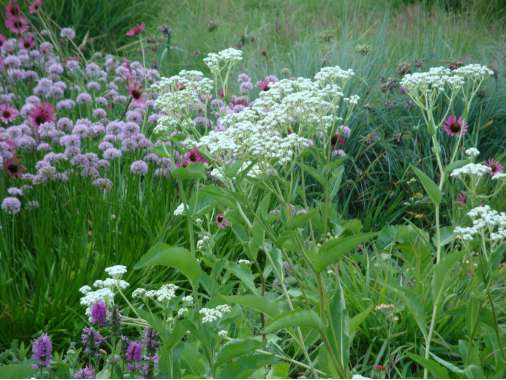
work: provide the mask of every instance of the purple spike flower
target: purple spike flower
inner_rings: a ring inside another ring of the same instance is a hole
[[[127,368],[130,373],[141,368],[142,352],[142,346],[140,342],[136,341],[131,341],[128,346],[127,350],[126,357],[128,364]]]
[[[32,349],[32,359],[35,362],[32,367],[35,369],[40,368],[51,368],[52,350],[52,342],[50,337],[46,333],[38,338],[33,342]]]
[[[95,377],[95,372],[93,368],[94,367],[88,366],[85,367],[75,372],[73,376],[76,379],[94,379]]]
[[[91,306],[91,309],[90,322],[99,326],[103,326],[106,324],[107,318],[107,307],[105,303],[103,301],[99,301]]]

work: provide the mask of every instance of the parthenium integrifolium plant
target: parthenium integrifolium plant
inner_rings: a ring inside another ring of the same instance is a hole
[[[432,150],[436,160],[439,173],[439,180],[437,185],[431,178],[417,168],[413,168],[416,174],[434,205],[435,211],[435,225],[436,265],[434,271],[433,284],[441,283],[437,275],[440,269],[450,265],[454,258],[458,259],[458,254],[453,254],[443,261],[441,255],[442,249],[440,215],[440,207],[442,202],[445,180],[449,170],[455,166],[458,153],[468,128],[467,119],[474,99],[485,79],[494,73],[484,65],[470,64],[453,70],[443,67],[435,67],[426,72],[407,74],[400,82],[401,87],[421,112],[428,132],[431,136]],[[439,291],[433,291],[431,323],[427,332],[424,324],[420,326],[425,342],[424,359],[429,360],[431,342],[435,327],[438,309],[442,307],[444,302]],[[444,131],[449,137],[457,137],[448,162],[443,162],[439,129]],[[458,118],[455,114],[457,109],[462,109],[462,113]],[[424,377],[428,376],[428,369],[424,367]],[[432,289],[438,289],[437,285]],[[462,167],[461,172],[466,170]]]

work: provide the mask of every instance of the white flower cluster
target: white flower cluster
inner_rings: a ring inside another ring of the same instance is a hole
[[[204,62],[209,68],[212,73],[216,73],[220,72],[223,68],[228,66],[230,67],[234,64],[239,62],[243,59],[242,55],[242,51],[237,49],[232,48],[228,48],[217,53],[209,53],[205,59],[204,57]]]
[[[80,300],[80,304],[87,307],[86,314],[90,315],[92,305],[102,300],[107,305],[111,306],[114,302],[115,289],[124,289],[129,286],[128,282],[121,280],[121,276],[127,272],[127,267],[122,265],[115,265],[105,269],[105,272],[111,277],[104,280],[98,280],[94,282],[93,286],[98,289],[94,290],[88,285],[82,286],[79,290],[83,296]]]
[[[207,109],[205,103],[210,99],[213,88],[213,81],[205,77],[202,72],[194,70],[182,70],[179,74],[168,78],[164,77],[152,86],[153,91],[158,95],[155,104],[161,115],[157,122],[155,132],[165,132],[172,133],[178,130],[193,127],[192,113],[196,111]]]
[[[341,87],[336,82],[341,84],[353,75],[353,70],[343,70],[337,67],[324,67],[320,72],[315,75],[315,81],[307,78],[285,79],[272,83],[268,91],[264,91],[242,112],[225,115],[222,119],[223,130],[215,130],[204,136],[198,141],[197,145],[206,147],[213,157],[226,162],[236,159],[244,161],[269,162],[281,165],[285,164],[304,147],[311,146],[314,138],[320,136],[337,121],[343,120],[338,116],[339,104],[341,100],[346,101],[352,106],[359,101],[356,95],[344,99]],[[217,178],[220,173],[215,173]]]
[[[469,163],[459,168],[453,170],[450,175],[453,177],[460,178],[466,175],[473,176],[483,176],[491,173],[491,168],[485,165],[473,163]]]
[[[184,203],[180,203],[177,208],[174,210],[173,214],[174,216],[178,216],[183,215],[184,211],[185,211],[185,207]]]
[[[465,150],[465,154],[470,157],[474,158],[478,156],[479,156],[480,152],[477,148],[473,147],[472,147]]]
[[[164,284],[157,290],[147,290],[143,288],[139,288],[135,289],[132,293],[132,298],[139,298],[154,299],[160,302],[164,302],[169,301],[176,298],[176,291],[178,288],[178,286],[173,284]]]
[[[477,64],[469,64],[453,70],[443,67],[435,67],[431,68],[426,72],[418,72],[405,75],[400,82],[401,87],[407,91],[409,95],[415,98],[422,96],[429,96],[429,94],[435,94],[448,90],[458,90],[464,87],[466,81],[479,82],[494,73],[485,66]]]
[[[203,315],[202,316],[202,323],[211,323],[223,318],[223,316],[231,311],[231,307],[229,305],[224,304],[220,305],[219,305],[214,308],[203,308],[199,310],[199,314]]]
[[[467,214],[472,220],[473,225],[470,227],[456,227],[454,232],[464,240],[473,240],[476,235],[481,234],[481,232],[487,232],[490,240],[495,241],[506,239],[506,213],[497,211],[492,209],[487,205],[483,206],[479,206],[470,210]]]

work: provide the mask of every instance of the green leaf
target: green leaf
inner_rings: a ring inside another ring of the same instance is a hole
[[[190,180],[205,179],[207,176],[206,170],[207,170],[205,165],[200,163],[192,163],[185,167],[175,168],[177,169],[172,170],[171,174],[173,178],[183,180]]]
[[[387,285],[390,289],[400,297],[410,312],[413,316],[420,330],[425,337],[427,337],[427,327],[426,322],[425,311],[421,299],[420,294],[416,293],[413,289],[405,288],[400,288],[392,286]]]
[[[226,365],[219,368],[217,377],[222,378],[250,378],[256,370],[264,367],[276,362],[276,358],[272,354],[256,353],[254,354],[241,356],[231,361]],[[254,378],[258,378],[260,376],[253,376]]]
[[[287,313],[275,319],[266,327],[265,332],[270,333],[283,329],[295,327],[304,327],[313,328],[321,331],[324,327],[323,323],[319,317],[314,311],[306,310],[296,310]]]
[[[228,263],[226,267],[231,272],[250,290],[254,293],[258,295],[258,291],[255,285],[254,278],[250,268],[243,266],[239,264],[232,263]]]
[[[341,186],[343,176],[344,172],[344,166],[342,165],[335,169],[335,170],[331,177],[330,182],[330,196],[332,200],[337,194]]]
[[[194,286],[197,286],[202,272],[199,264],[195,258],[191,254],[188,250],[182,247],[173,246],[163,243],[157,243],[144,255],[134,267],[134,269],[140,269],[146,267],[159,265],[168,267],[172,267],[178,270],[186,276]]]
[[[439,263],[434,266],[434,269],[432,281],[432,296],[434,304],[439,304],[440,298],[445,288],[446,284],[451,277],[451,271],[454,265],[463,258],[465,252],[457,252],[448,255],[443,258]]]
[[[365,310],[360,313],[357,314],[351,318],[349,325],[350,335],[353,336],[358,330],[360,326],[367,318],[373,309],[373,305],[371,305]]]
[[[348,372],[348,368],[350,344],[350,333],[348,313],[346,309],[346,305],[344,297],[344,293],[342,288],[339,284],[338,290],[331,302],[330,307],[330,324],[327,335],[330,341],[339,366],[338,370],[343,376]]]
[[[433,359],[444,367],[453,372],[459,374],[463,375],[465,371],[459,368],[453,364],[437,356],[431,352],[429,352],[430,355]]]
[[[221,350],[217,355],[215,365],[220,366],[224,364],[228,364],[231,360],[235,358],[243,355],[250,354],[256,350],[264,346],[264,344],[262,340],[258,338],[247,338],[245,339],[233,339],[229,341],[223,346]]]
[[[30,364],[7,364],[9,365],[0,366],[0,379],[18,379],[29,378],[33,376],[34,371]]]
[[[228,304],[238,304],[255,310],[263,313],[267,315],[272,318],[276,317],[281,311],[280,307],[273,301],[268,298],[264,296],[256,295],[235,295],[233,296],[220,296]]]
[[[442,366],[433,360],[424,358],[422,356],[411,353],[407,353],[407,356],[425,368],[436,378],[445,379],[450,378],[447,370]]]
[[[432,202],[437,206],[440,205],[442,199],[442,195],[437,185],[424,173],[419,169],[413,166],[412,167],[413,171],[414,171],[421,183]]]
[[[336,263],[348,253],[356,248],[358,245],[368,241],[376,235],[376,233],[362,233],[345,237],[340,237],[329,240],[322,245],[318,250],[318,252],[313,252],[310,256],[311,263],[317,272],[321,272],[328,266]]]
[[[111,373],[110,369],[106,367],[96,374],[96,379],[110,379],[111,377]]]
[[[255,218],[252,228],[251,233],[251,237],[248,243],[248,256],[252,261],[256,261],[259,249],[263,244],[265,236],[265,230],[262,224],[258,218]]]
[[[270,376],[267,377],[270,378],[285,379],[289,377],[289,369],[290,367],[289,363],[281,362],[282,363],[273,364],[271,367]]]

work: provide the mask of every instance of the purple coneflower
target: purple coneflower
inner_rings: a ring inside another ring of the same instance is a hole
[[[8,17],[17,17],[22,15],[21,9],[18,2],[15,0],[10,0],[5,7],[5,16]]]
[[[204,164],[208,162],[196,147],[194,148],[193,148],[184,155],[183,160],[178,162],[177,167],[187,167],[189,164],[194,163],[202,163]]]
[[[133,82],[132,82],[128,84],[128,92],[132,99],[134,104],[138,105],[142,105],[146,102],[144,102],[143,93],[144,89],[143,88],[140,84]]]
[[[106,304],[102,301],[98,301],[100,302],[95,303],[91,306],[90,321],[93,324],[95,324],[100,326],[104,326],[106,324],[107,320],[107,308]]]
[[[34,363],[32,367],[35,369],[40,368],[51,368],[52,350],[52,342],[50,337],[46,333],[36,339],[33,343],[32,348],[32,359]]]
[[[36,13],[42,6],[43,2],[43,0],[34,0],[29,6],[29,13],[32,14]]]
[[[226,229],[230,224],[228,220],[225,217],[223,213],[218,213],[215,219],[216,224],[219,229]]]
[[[0,104],[0,122],[7,124],[13,122],[16,118],[18,114],[18,112],[15,107],[9,104]]]
[[[483,163],[491,169],[491,175],[494,176],[498,174],[503,172],[504,168],[502,164],[498,161],[494,159],[488,159]]]
[[[29,27],[28,19],[21,15],[19,16],[10,16],[5,19],[5,25],[8,30],[15,34],[22,34],[28,31]]]
[[[145,26],[144,22],[141,23],[131,28],[126,34],[126,36],[130,37],[134,37],[144,31],[145,27]]]
[[[443,129],[447,135],[452,137],[457,136],[462,136],[466,134],[468,129],[468,125],[466,121],[460,116],[458,118],[454,115],[450,115],[443,123]]]
[[[462,192],[458,194],[456,199],[457,203],[461,206],[465,206],[467,202],[467,197],[466,193]]]
[[[3,160],[4,169],[9,176],[13,178],[18,178],[22,176],[22,174],[26,172],[26,169],[14,155],[10,158],[6,159]]]
[[[33,49],[35,46],[35,38],[33,34],[31,33],[26,33],[26,34],[22,36],[19,40],[19,47],[23,49]]]
[[[32,126],[37,129],[43,124],[46,123],[53,122],[55,119],[54,109],[52,105],[48,103],[42,103],[35,105],[30,114],[29,120]]]

